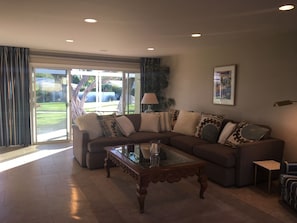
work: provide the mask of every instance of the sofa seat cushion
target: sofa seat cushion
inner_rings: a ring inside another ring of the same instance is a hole
[[[126,144],[131,143],[131,142],[128,138],[123,136],[118,136],[120,137],[100,137],[94,140],[89,142],[88,145],[88,152],[95,153],[101,152],[105,152],[104,147],[111,146]]]
[[[193,154],[193,146],[199,144],[197,145],[204,144],[208,144],[208,142],[202,139],[198,138],[194,136],[182,135],[177,135],[175,136],[170,138],[170,145],[179,149],[190,154]]]
[[[219,144],[202,144],[198,145],[194,145],[193,152],[193,154],[200,158],[204,159],[208,161],[227,168],[235,167],[236,161],[236,150],[233,149],[227,146]]]

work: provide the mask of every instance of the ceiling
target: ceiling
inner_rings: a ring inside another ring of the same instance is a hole
[[[53,0],[49,1],[43,0],[7,0],[0,3],[0,45],[6,45],[20,47],[27,47],[34,50],[91,54],[137,57],[148,57],[172,55],[198,50],[203,47],[215,46],[221,44],[231,44],[244,41],[252,41],[258,38],[264,38],[297,32],[297,0],[290,0],[289,3],[294,4],[296,9],[283,12],[278,10],[278,7],[289,2],[285,0],[174,0]],[[85,23],[83,18],[95,18],[99,21],[94,24]],[[202,34],[201,38],[190,38],[194,31]],[[65,39],[73,39],[74,43],[67,43]],[[155,51],[147,51],[147,47],[154,47]]]

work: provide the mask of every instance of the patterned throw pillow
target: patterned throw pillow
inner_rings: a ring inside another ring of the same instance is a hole
[[[227,139],[225,143],[225,144],[230,146],[235,147],[240,144],[244,143],[257,141],[262,139],[266,135],[270,132],[270,129],[260,126],[248,123],[249,122],[243,121],[239,123],[233,132]]]
[[[171,128],[172,129],[173,129],[176,123],[178,116],[180,112],[180,110],[173,109],[169,109],[170,122]]]
[[[208,114],[203,113],[201,117],[200,121],[197,127],[197,130],[195,134],[196,137],[200,138],[212,143],[216,143],[219,135],[222,124],[224,117],[220,115]]]
[[[105,137],[111,137],[122,136],[120,129],[119,129],[115,118],[117,117],[114,115],[103,115],[98,117],[100,121],[101,126],[103,130],[103,133]]]

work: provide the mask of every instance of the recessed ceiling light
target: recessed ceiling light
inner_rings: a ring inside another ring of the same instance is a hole
[[[191,37],[195,38],[200,37],[201,37],[201,34],[199,33],[195,33],[191,34]]]
[[[279,6],[279,10],[284,11],[286,11],[294,9],[294,5],[284,5],[280,7]]]
[[[73,43],[75,41],[71,39],[67,39],[66,42],[69,43]]]
[[[95,19],[91,18],[87,18],[83,20],[87,23],[95,23],[98,21]]]
[[[148,51],[152,51],[156,50],[152,47],[147,48]]]

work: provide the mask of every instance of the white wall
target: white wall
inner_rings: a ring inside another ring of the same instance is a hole
[[[176,100],[176,104],[175,108],[179,109],[192,110],[222,114],[236,121],[245,120],[255,123],[264,124],[268,125],[272,127],[272,135],[285,140],[285,159],[292,161],[297,161],[297,104],[281,107],[273,107],[273,102],[288,99],[297,100],[297,32],[293,35],[280,37],[272,39],[256,40],[250,43],[239,42],[222,46],[206,47],[202,47],[199,51],[191,53],[166,57],[162,58],[162,64],[170,66],[170,82],[167,92],[167,97],[171,97]],[[235,106],[215,105],[212,103],[213,91],[213,76],[214,66],[237,64],[236,79]]]

